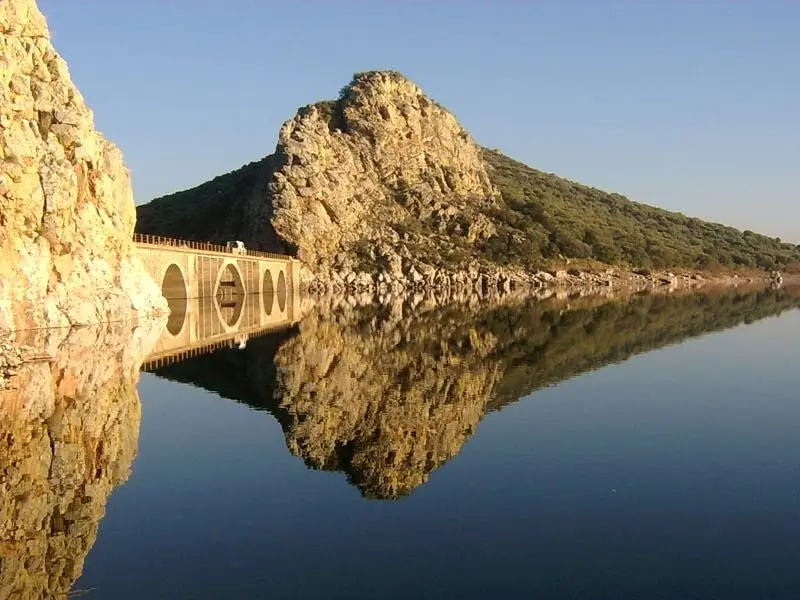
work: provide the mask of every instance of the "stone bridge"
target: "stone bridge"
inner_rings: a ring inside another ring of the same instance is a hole
[[[134,239],[138,254],[152,278],[160,285],[162,293],[169,303],[170,314],[166,329],[153,352],[155,358],[174,355],[203,347],[211,347],[223,340],[230,341],[257,331],[265,331],[289,325],[299,319],[298,300],[300,262],[288,256],[251,250],[235,251],[220,245],[140,234],[136,234]]]

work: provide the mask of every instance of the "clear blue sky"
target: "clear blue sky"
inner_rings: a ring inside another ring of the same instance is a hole
[[[58,50],[68,60],[73,78],[94,110],[97,126],[122,148],[133,175],[137,202],[194,185],[272,152],[280,125],[302,105],[335,96],[355,71],[389,68],[403,72],[454,113],[477,140],[536,167],[659,206],[800,242],[800,33],[800,2],[793,0],[712,1],[552,0],[415,1],[119,0],[40,0]]]

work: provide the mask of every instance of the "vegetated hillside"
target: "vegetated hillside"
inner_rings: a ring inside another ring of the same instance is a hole
[[[484,251],[498,261],[522,262],[529,257],[553,257],[594,258],[603,262],[659,267],[678,266],[706,268],[712,265],[759,267],[769,269],[800,260],[800,247],[777,239],[690,217],[632,201],[618,194],[608,193],[533,169],[498,152],[486,149],[483,155],[493,168],[489,175],[501,192],[505,207],[492,211],[493,221],[502,223],[497,236],[486,242]]]
[[[199,241],[212,241],[220,243],[237,238],[244,225],[246,204],[256,196],[267,196],[266,187],[273,175],[273,154],[226,174],[221,175],[196,187],[157,198],[146,204],[137,207],[136,232]],[[291,250],[274,235],[269,239],[265,239],[258,247],[267,250],[286,252]]]
[[[570,258],[593,259],[606,263],[650,267],[781,267],[800,260],[800,247],[768,237],[658,209],[532,169],[499,153],[479,147],[453,116],[398,72],[382,71],[356,74],[336,100],[305,106],[281,128],[275,154],[189,190],[166,196],[139,207],[139,232],[213,241],[240,239],[255,248],[296,252],[318,276],[341,282],[350,274],[387,273],[394,280],[435,282],[442,272],[461,272],[476,261],[486,272],[539,270],[548,259]]]
[[[263,170],[268,158],[248,164],[234,171],[217,177],[193,188],[160,197],[143,206],[137,207],[138,216],[136,227],[137,232],[205,241],[213,239],[228,228],[232,228],[239,212],[235,210],[237,200],[248,196],[258,184],[258,176]],[[270,173],[264,171],[263,176],[269,177]]]

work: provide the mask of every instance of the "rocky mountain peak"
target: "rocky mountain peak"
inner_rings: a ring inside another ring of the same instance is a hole
[[[425,221],[444,232],[449,222],[473,205],[493,204],[497,194],[489,178],[479,147],[450,112],[428,98],[416,84],[394,71],[376,71],[358,74],[341,90],[339,99],[305,106],[281,128],[276,153],[278,163],[269,186],[270,206],[252,211],[262,216],[252,221],[262,228],[268,221],[278,236],[297,249],[298,256],[316,271],[335,266],[359,248],[369,246],[375,263],[400,260],[403,224]],[[264,234],[256,229],[252,237],[263,240]]]

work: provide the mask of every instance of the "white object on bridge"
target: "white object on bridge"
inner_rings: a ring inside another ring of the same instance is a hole
[[[239,254],[243,255],[246,254],[246,249],[245,245],[242,241],[236,240],[234,241],[228,241],[226,244],[226,248],[234,254]]]

